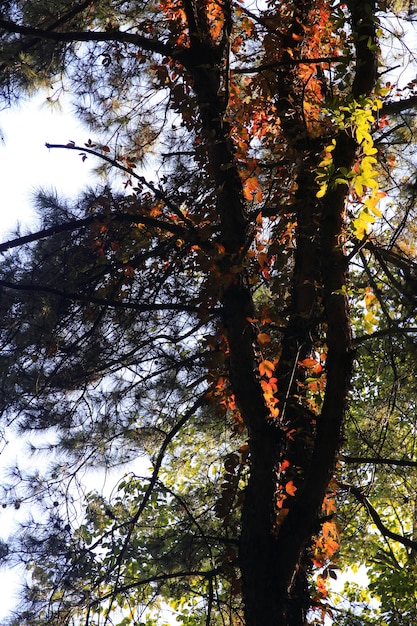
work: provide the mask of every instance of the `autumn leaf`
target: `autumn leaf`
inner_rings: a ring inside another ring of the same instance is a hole
[[[318,374],[322,372],[323,368],[319,361],[315,359],[311,358],[305,358],[305,359],[301,361],[300,360],[298,364],[304,368],[308,369],[311,373]]]
[[[275,369],[275,367],[274,363],[268,360],[263,360],[259,365],[259,371],[261,376],[266,376],[267,378],[271,378]]]
[[[271,342],[271,340],[270,336],[266,333],[260,333],[257,335],[257,339],[258,341],[261,345],[266,344]]]
[[[280,472],[284,472],[290,466],[290,462],[286,459],[285,459],[281,462],[280,467]]]
[[[243,186],[243,192],[245,199],[250,201],[254,200],[259,203],[262,199],[262,192],[258,180],[256,176],[251,176],[244,181]]]
[[[294,496],[296,491],[297,491],[297,487],[294,484],[292,480],[290,480],[285,486],[285,490],[288,495],[293,496]]]

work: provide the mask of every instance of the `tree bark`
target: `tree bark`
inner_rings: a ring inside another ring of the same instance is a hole
[[[344,250],[346,186],[339,186],[330,190],[321,202],[315,195],[314,172],[319,160],[317,144],[309,147],[302,120],[293,118],[282,124],[295,160],[299,163],[296,174],[298,187],[295,209],[298,221],[291,314],[284,335],[281,358],[276,371],[279,382],[280,420],[271,419],[263,395],[258,372],[259,358],[253,326],[248,319],[254,317],[254,304],[244,268],[236,271],[237,260],[248,245],[249,221],[238,170],[229,136],[229,127],[224,120],[225,104],[221,96],[221,86],[227,77],[222,76],[219,52],[210,45],[210,36],[197,24],[192,3],[186,1],[191,43],[187,66],[193,77],[194,90],[197,95],[210,170],[215,183],[222,244],[226,247],[221,270],[233,278],[222,291],[223,319],[228,338],[230,382],[249,434],[251,465],[242,518],[240,560],[245,608],[246,626],[304,626],[310,601],[307,590],[308,552],[313,536],[320,530],[320,508],[331,477],[340,445],[352,364],[350,321],[346,295],[347,261]],[[322,411],[316,422],[297,397],[297,380],[304,377],[297,363],[310,353],[320,326],[328,347],[326,391]],[[375,57],[363,45],[363,36],[373,36],[373,3],[351,2],[352,24],[356,36],[358,59],[358,69],[353,86],[354,93],[369,93],[375,78]],[[284,521],[278,525],[276,503],[280,463],[284,458],[297,468],[297,491],[290,504]],[[334,167],[352,168],[357,144],[342,132],[335,136]],[[284,72],[278,82],[283,118],[293,86],[289,69]],[[311,3],[300,1],[294,20],[294,33],[306,17]],[[297,434],[288,438],[285,433],[293,429]]]

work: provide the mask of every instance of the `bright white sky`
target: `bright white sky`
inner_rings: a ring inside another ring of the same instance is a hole
[[[93,159],[88,159],[84,164],[76,151],[48,150],[44,143],[66,143],[71,140],[82,146],[89,138],[88,131],[68,112],[59,111],[47,104],[44,96],[38,96],[33,99],[25,102],[18,107],[0,112],[0,127],[5,141],[0,146],[0,170],[2,174],[1,202],[0,207],[0,233],[3,241],[15,226],[17,221],[28,224],[31,217],[31,196],[38,187],[54,188],[64,196],[75,196],[92,180],[89,174],[93,164]]]
[[[0,171],[2,175],[0,203],[0,241],[6,241],[20,223],[22,233],[34,228],[34,215],[31,202],[34,192],[41,187],[49,189],[54,188],[63,197],[76,197],[81,190],[94,182],[90,170],[97,164],[92,157],[83,163],[77,152],[61,150],[47,150],[45,143],[66,143],[71,140],[81,145],[89,139],[89,133],[69,112],[60,111],[47,105],[44,94],[25,102],[18,107],[0,112],[0,129],[5,141],[0,144]],[[15,605],[17,588],[21,578],[18,573],[0,570],[1,601],[0,606],[0,623],[8,615]],[[0,508],[0,536],[6,539],[17,513],[13,510]],[[0,482],[4,476],[5,468],[14,464],[17,455],[23,452],[7,447],[0,459]]]

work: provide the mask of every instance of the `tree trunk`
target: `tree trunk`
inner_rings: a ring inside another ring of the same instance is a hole
[[[220,296],[229,347],[229,368],[231,385],[248,432],[251,465],[242,518],[240,557],[246,626],[305,626],[310,600],[307,589],[308,554],[312,538],[319,530],[321,505],[332,474],[340,445],[352,360],[349,314],[346,295],[347,263],[344,251],[346,186],[334,187],[319,201],[315,195],[314,173],[320,159],[320,143],[309,147],[302,118],[285,116],[293,84],[288,68],[278,78],[279,98],[278,107],[283,109],[282,125],[295,161],[299,163],[296,174],[298,189],[294,208],[297,218],[297,245],[293,275],[291,312],[284,335],[280,360],[276,372],[279,388],[279,419],[271,418],[260,383],[256,335],[250,319],[254,317],[254,305],[245,270],[238,265],[247,247],[250,223],[245,204],[240,177],[224,115],[227,104],[221,96],[221,87],[229,78],[221,75],[220,53],[210,45],[210,35],[195,24],[192,3],[186,2],[191,39],[190,54],[185,63],[192,76],[198,100],[209,165],[216,189],[221,241],[225,249],[221,270],[230,278]],[[299,400],[297,382],[303,380],[304,374],[298,365],[311,351],[319,329],[327,346],[327,382],[322,412],[316,419]],[[366,55],[365,66],[374,66],[374,56],[363,50],[363,35],[372,36],[373,3],[363,5],[353,2],[352,20],[357,39],[357,51]],[[284,459],[297,471],[294,477],[297,492],[289,499],[287,515],[278,523],[277,494],[281,477],[279,469]],[[335,134],[336,146],[333,154],[335,167],[352,168],[357,144],[345,133]],[[287,35],[291,46],[303,35],[300,20],[306,20],[311,3],[300,2],[293,29]],[[354,89],[368,92],[374,78],[372,71],[369,80],[355,78]]]

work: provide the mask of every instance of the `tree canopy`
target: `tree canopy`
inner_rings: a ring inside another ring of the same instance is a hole
[[[226,0],[87,0],[70,4],[61,0],[5,0],[0,11],[0,96],[4,107],[41,89],[52,107],[67,97],[92,134],[81,143],[47,144],[48,149],[97,162],[97,186],[68,201],[45,189],[36,194],[38,227],[0,243],[0,365],[2,436],[23,438],[32,461],[12,470],[2,489],[2,506],[20,509],[23,521],[16,533],[0,546],[4,565],[24,564],[28,574],[21,604],[9,625],[163,626],[174,620],[186,626],[301,626],[309,624],[408,626],[416,621],[417,479],[415,385],[417,273],[415,161],[417,86],[412,38],[417,6],[410,2],[275,0],[260,3]],[[336,591],[331,584],[346,567],[354,571],[365,566],[369,584],[349,583]]]

